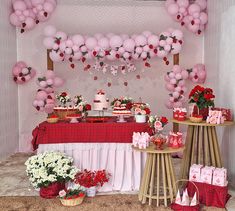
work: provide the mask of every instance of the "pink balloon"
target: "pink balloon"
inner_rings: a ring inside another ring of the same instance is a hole
[[[90,50],[93,50],[97,45],[97,40],[93,37],[88,37],[85,42],[86,47]]]
[[[54,38],[50,37],[45,37],[43,41],[43,45],[48,49],[52,49],[55,43]]]
[[[165,86],[168,91],[174,91],[174,85],[173,85],[169,83],[168,82]]]
[[[30,77],[33,78],[36,74],[36,70],[32,69],[31,69],[30,73]]]
[[[52,13],[53,12],[55,8],[53,4],[49,2],[45,2],[43,6],[44,10],[49,13]]]
[[[43,100],[38,100],[38,105],[39,107],[43,107],[45,103],[44,102]]]
[[[51,57],[52,61],[57,62],[59,62],[63,60],[63,55],[61,58],[60,53],[61,52],[57,52],[53,50],[50,52],[50,59]]]
[[[44,0],[31,0],[33,6],[36,6],[44,3]]]
[[[179,6],[175,3],[173,3],[169,5],[168,6],[167,10],[170,15],[172,15],[172,16],[177,14],[179,10]]]
[[[115,35],[110,38],[110,42],[109,43],[112,49],[115,49],[120,47],[123,43],[123,41],[121,37],[117,35]]]
[[[167,8],[170,4],[175,3],[175,0],[166,0],[165,3],[165,7]]]
[[[98,44],[101,48],[105,50],[109,48],[110,47],[109,43],[109,39],[105,37],[101,37],[103,38],[99,39]]]
[[[205,12],[201,12],[200,15],[199,20],[200,18],[201,24],[206,24],[208,21],[208,16]]]
[[[78,60],[82,57],[82,53],[80,52],[76,52],[73,57],[74,60]]]
[[[56,102],[52,99],[46,99],[46,104],[54,104]]]
[[[148,31],[145,31],[141,33],[147,38],[152,35],[152,32]]]
[[[132,39],[128,39],[123,42],[123,46],[126,51],[131,52],[134,50],[135,46],[135,41]]]
[[[179,102],[174,102],[173,105],[174,108],[177,108],[182,107],[183,103],[182,105],[182,102],[178,101]]]
[[[183,78],[182,77],[181,73],[177,73],[175,77],[178,81],[179,80]]]
[[[179,92],[173,92],[172,95],[174,98],[178,98],[180,96]]]
[[[201,10],[205,10],[207,6],[207,1],[205,0],[196,0],[195,3],[199,5],[201,9]]]
[[[199,29],[199,25],[197,24],[192,25],[191,23],[187,25],[187,27],[191,32],[196,33],[197,33]]]
[[[150,35],[148,38],[148,43],[149,45],[153,45],[153,47],[157,47],[159,43],[159,37],[156,35]]]
[[[12,72],[14,76],[18,76],[19,74],[20,72],[21,74],[21,68],[17,66],[14,66],[12,70]]]
[[[170,81],[170,84],[175,85],[177,83],[176,79],[172,78]]]
[[[180,30],[175,30],[172,32],[172,36],[175,37],[177,37],[175,38],[179,40],[183,39],[183,32]]]
[[[67,38],[67,37],[66,33],[65,33],[61,31],[57,32],[56,32],[55,36],[57,39],[61,39],[61,41],[65,41]]]
[[[177,4],[181,7],[187,8],[189,5],[189,0],[177,0]]]
[[[64,80],[58,77],[55,77],[54,80],[54,86],[56,87],[60,87],[64,84]]]
[[[38,101],[36,100],[33,101],[33,106],[36,107],[38,106]]]
[[[47,85],[46,81],[40,81],[39,84],[40,87],[45,88]]]
[[[135,42],[137,46],[143,46],[147,44],[147,40],[145,36],[143,35],[139,35],[135,38]]]
[[[182,47],[180,43],[173,43],[172,46],[173,49],[171,50],[171,54],[177,54],[181,51]]]
[[[181,69],[179,65],[174,65],[172,69],[173,72],[176,73],[180,73],[181,71]]]
[[[192,14],[198,12],[199,13],[201,9],[199,5],[194,3],[195,4],[191,4],[188,8],[188,11],[190,15],[194,15]]]
[[[83,36],[79,34],[75,35],[72,37],[72,39],[73,43],[79,46],[80,47],[82,45],[84,45],[85,41]]]
[[[15,10],[19,10],[23,11],[26,10],[27,7],[24,1],[18,0],[19,1],[15,1],[13,4],[13,9]]]
[[[164,80],[167,82],[171,81],[170,80],[169,76],[167,74],[165,75],[164,76]]]
[[[168,53],[164,50],[160,50],[158,47],[158,53],[157,54],[159,58],[165,58],[163,57],[167,56]]]
[[[51,87],[47,87],[46,89],[45,87],[45,91],[49,94],[53,92],[55,90]]]
[[[178,83],[179,86],[184,86],[185,84],[185,80],[180,80]]]
[[[32,5],[31,0],[24,0],[25,3],[28,9],[31,9],[32,7]]]
[[[54,26],[50,25],[48,27],[47,25],[44,29],[44,35],[50,37],[51,37],[55,36],[56,32],[56,28]]]
[[[182,70],[181,74],[183,79],[185,80],[188,79],[188,75],[189,76],[187,71],[186,70]]]
[[[171,79],[175,78],[175,73],[174,72],[170,72],[168,76],[169,76],[170,80]]]
[[[168,100],[168,101],[165,102],[165,106],[169,109],[172,109],[173,107],[173,103]]]
[[[46,104],[45,107],[45,112],[49,114],[52,113],[53,113],[54,108],[54,104]]]
[[[26,63],[22,61],[20,61],[16,63],[16,66],[20,67],[22,69],[26,67],[27,67]]]
[[[9,20],[10,18],[10,23],[15,26],[19,27],[21,24],[21,22],[18,17],[15,13],[13,13],[11,14]]]

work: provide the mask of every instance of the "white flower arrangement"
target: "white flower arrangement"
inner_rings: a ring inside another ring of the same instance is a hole
[[[71,102],[71,97],[65,92],[63,92],[58,95],[56,95],[56,99],[65,106],[68,102]]]
[[[76,167],[72,165],[73,161],[74,160],[70,157],[61,152],[56,152],[50,151],[52,152],[45,152],[41,154],[35,155],[31,157],[25,162],[26,168],[26,172],[29,179],[34,188],[46,187],[47,186],[54,182],[63,182],[71,180],[73,180],[75,176],[80,170],[76,168]]]

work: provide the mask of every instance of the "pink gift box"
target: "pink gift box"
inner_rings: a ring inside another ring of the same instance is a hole
[[[202,165],[198,164],[193,164],[190,168],[189,176],[189,180],[191,181],[200,182],[201,172],[201,171],[203,167]]]
[[[227,169],[223,168],[217,168],[214,170],[212,184],[215,185],[225,187],[223,186],[227,186]]]
[[[231,109],[224,108],[220,108],[216,107],[218,108],[212,108],[212,110],[222,111],[222,116],[223,116],[225,121],[232,121],[233,120],[232,115]]]
[[[215,168],[213,167],[204,166],[206,167],[202,168],[201,173],[200,182],[209,184],[213,184],[212,183],[213,172]]]

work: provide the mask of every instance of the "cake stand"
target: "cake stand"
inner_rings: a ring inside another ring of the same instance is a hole
[[[115,114],[113,115],[118,117],[117,121],[118,123],[122,123],[127,122],[125,119],[125,117],[128,117],[132,115],[130,114]]]

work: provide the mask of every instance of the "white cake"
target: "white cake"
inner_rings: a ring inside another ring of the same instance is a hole
[[[93,102],[94,102],[93,110],[97,110],[99,111],[108,109],[109,104],[109,100],[106,97],[106,95],[104,91],[100,90],[96,95],[95,93],[95,98]]]

